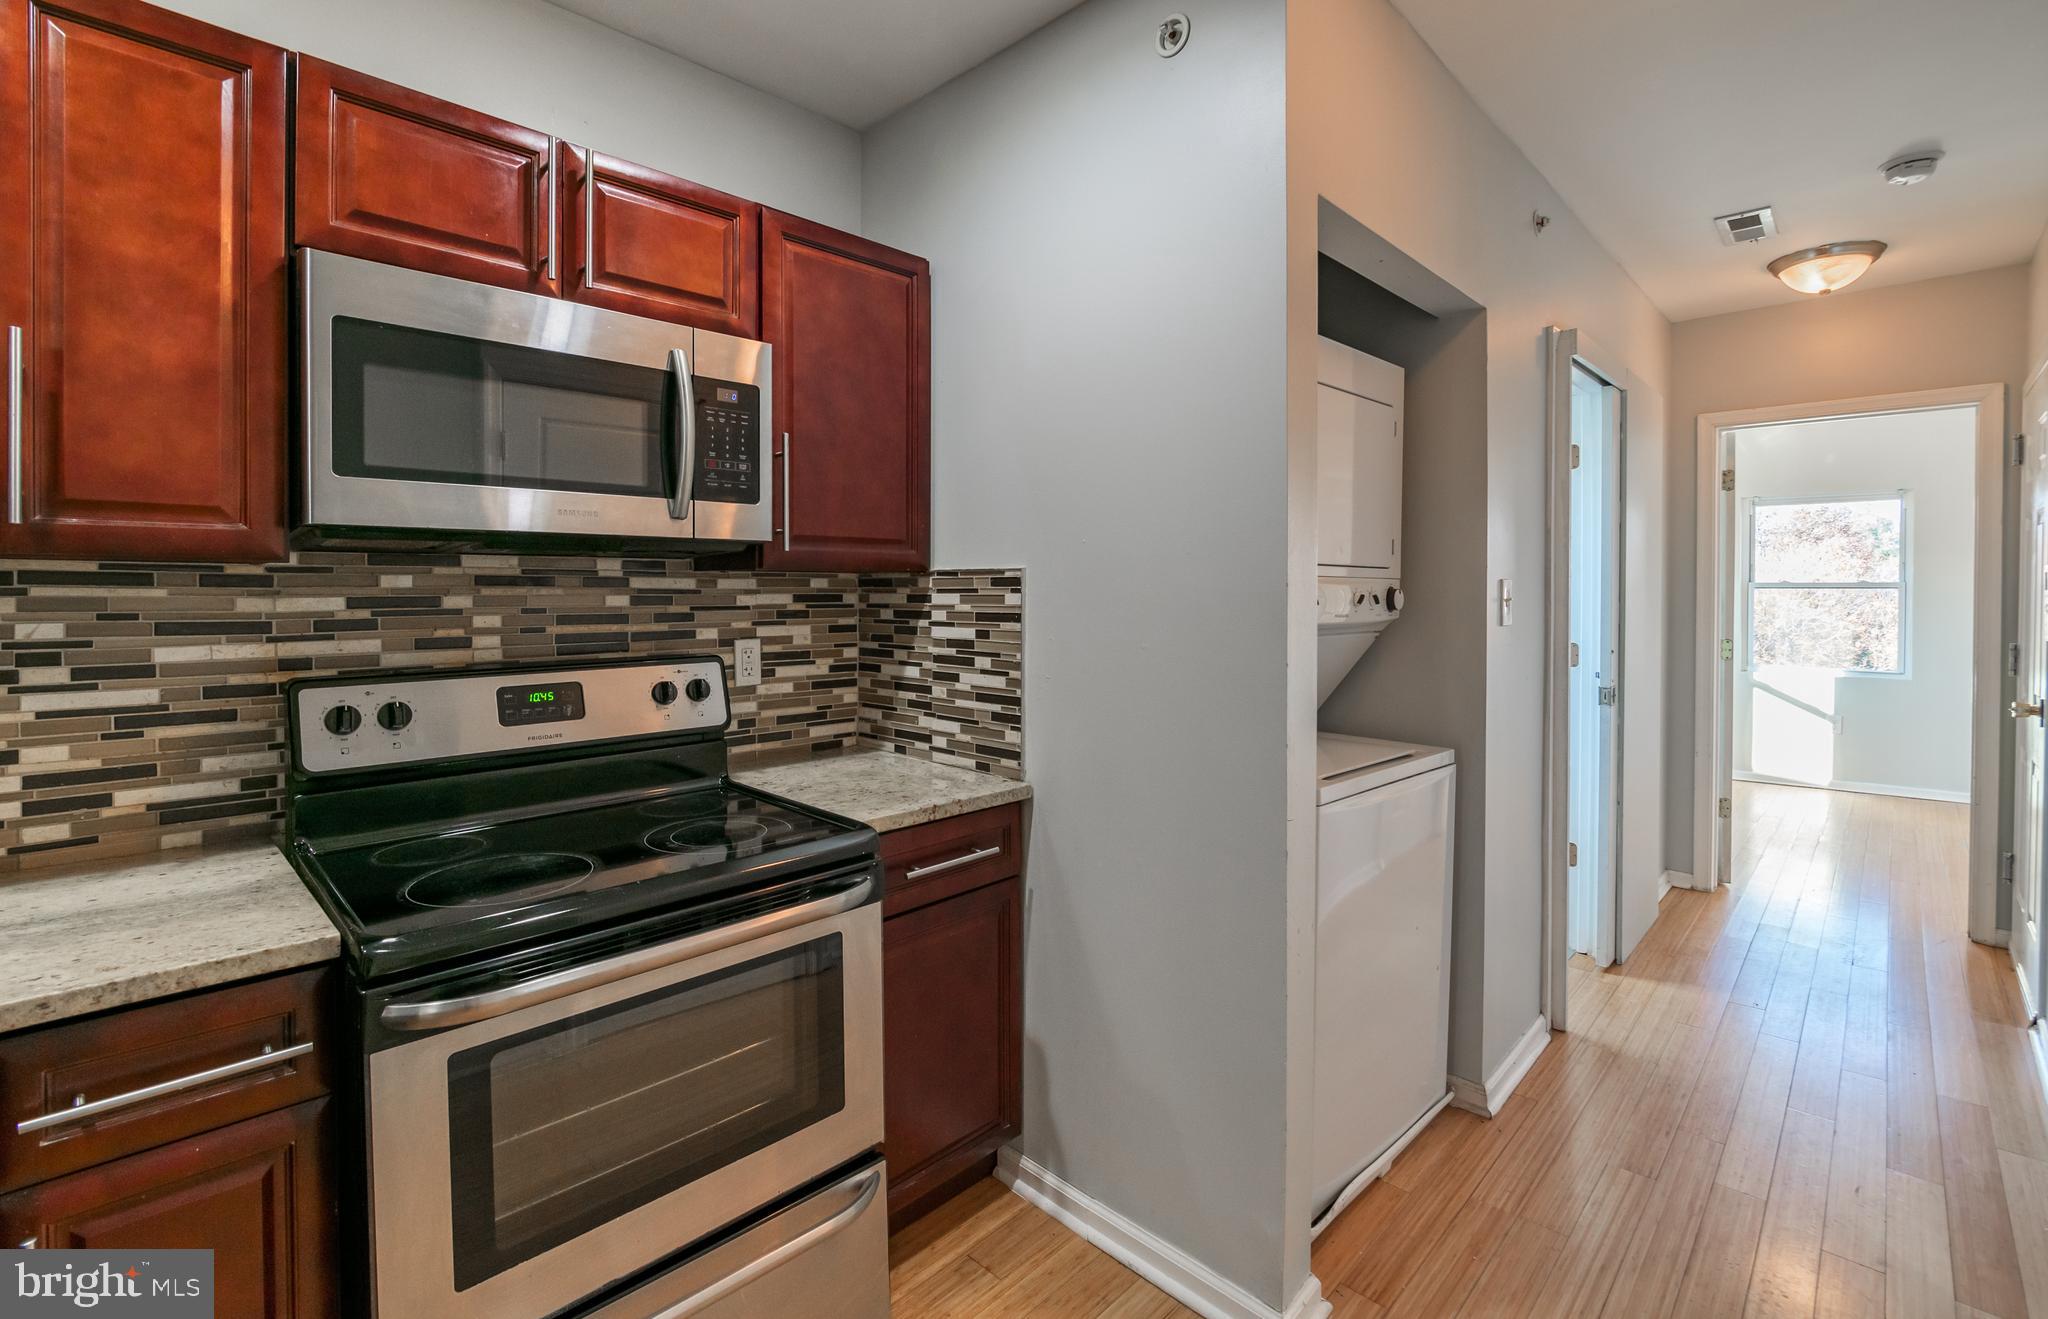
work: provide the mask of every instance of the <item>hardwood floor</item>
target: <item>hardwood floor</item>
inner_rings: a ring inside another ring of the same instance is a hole
[[[1493,1121],[1447,1110],[1317,1242],[1313,1265],[1339,1316],[1554,1315],[1920,1316],[2048,1316],[2048,1119],[2007,954],[1970,943],[1965,932],[1966,808],[1958,805],[1738,784],[1737,866],[1750,879],[1740,898],[1676,890],[1628,964],[1602,972],[1574,959],[1569,1035],[1559,1035]]]
[[[1569,1035],[1559,1034],[1493,1121],[1447,1109],[1316,1244],[1312,1262],[1338,1319],[1458,1316],[1886,1316],[1897,1319],[2048,1316],[2048,1117],[2006,952],[1974,945],[1965,936],[1965,808],[1956,805],[1738,784],[1737,865],[1749,878],[1741,897],[1674,890],[1635,957],[1608,972],[1573,964]],[[896,1319],[945,1315],[1180,1316],[1191,1312],[991,1180],[892,1240],[892,1290]]]
[[[941,1316],[1058,1316],[1080,1319],[1193,1319],[1193,1312],[993,1179],[989,1178],[895,1235],[890,1242],[892,1319],[937,1319]]]

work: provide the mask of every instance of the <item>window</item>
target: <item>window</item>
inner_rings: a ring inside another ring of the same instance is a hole
[[[1845,499],[1757,499],[1752,502],[1750,524],[1749,663],[1752,668],[1789,667],[1868,673],[1903,673],[1905,500],[1903,496]]]

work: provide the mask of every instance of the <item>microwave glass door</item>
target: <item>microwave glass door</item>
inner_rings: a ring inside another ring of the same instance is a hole
[[[332,463],[337,476],[544,491],[624,495],[665,499],[675,480],[668,459],[679,401],[674,376],[666,370],[348,317],[332,320]]]
[[[833,1116],[845,1106],[847,1094],[843,938],[836,932],[641,995],[454,1052],[447,1063],[454,1282],[458,1292]]]

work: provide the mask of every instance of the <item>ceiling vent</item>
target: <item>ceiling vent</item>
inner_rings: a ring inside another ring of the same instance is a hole
[[[1716,217],[1713,222],[1724,246],[1733,246],[1741,243],[1758,241],[1777,234],[1778,229],[1771,207],[1764,207]]]

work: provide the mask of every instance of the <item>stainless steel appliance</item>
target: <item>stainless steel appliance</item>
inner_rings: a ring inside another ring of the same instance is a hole
[[[519,546],[539,537],[589,537],[658,547],[678,541],[731,545],[769,540],[773,518],[763,440],[772,433],[772,350],[767,344],[564,301],[302,248],[298,256],[303,422],[295,543],[327,544],[396,538],[427,543]]]
[[[570,1314],[636,1319],[690,1315],[887,1316],[882,1140],[880,871],[872,829],[734,784],[725,777],[728,706],[721,662],[691,658],[332,677],[293,683],[287,694],[292,760],[286,852],[342,933],[363,1045],[360,1269],[371,1291],[362,1308],[381,1318],[527,1319]]]

